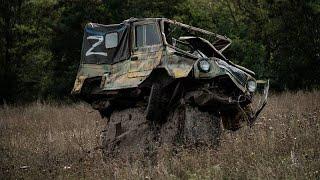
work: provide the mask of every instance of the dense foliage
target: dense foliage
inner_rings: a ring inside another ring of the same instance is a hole
[[[68,96],[73,84],[79,62],[83,30],[86,23],[91,22],[98,22],[103,24],[118,23],[125,19],[132,17],[166,17],[180,21],[228,36],[233,40],[233,44],[226,54],[231,60],[257,72],[259,78],[271,78],[272,88],[278,90],[291,89],[289,90],[319,88],[320,80],[320,2],[316,0],[205,0],[157,0],[153,1],[141,0],[107,0],[103,1],[95,0],[12,0],[0,2],[0,101],[26,101],[42,98],[62,98]]]

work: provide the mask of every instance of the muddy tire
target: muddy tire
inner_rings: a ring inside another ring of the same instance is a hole
[[[151,88],[150,94],[149,96],[148,103],[146,111],[146,119],[151,121],[160,122],[162,118],[162,115],[164,111],[162,96],[161,90],[162,92],[162,87],[160,83],[154,83]]]

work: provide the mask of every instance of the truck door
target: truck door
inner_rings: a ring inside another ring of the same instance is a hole
[[[132,46],[132,53],[129,70],[128,77],[133,78],[147,76],[151,73],[152,69],[158,65],[160,61],[162,54],[162,44],[159,27],[158,23],[154,22],[138,22],[134,24],[132,32],[133,37]]]

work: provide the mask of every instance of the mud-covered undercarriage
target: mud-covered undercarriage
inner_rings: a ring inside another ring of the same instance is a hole
[[[84,30],[83,45],[80,64],[72,94],[87,102],[100,113],[101,117],[107,119],[107,125],[103,142],[107,142],[105,147],[112,150],[122,142],[130,141],[130,137],[136,136],[147,137],[156,137],[163,133],[165,138],[172,131],[171,138],[180,137],[197,142],[200,138],[209,139],[213,142],[218,138],[220,123],[227,130],[237,130],[244,124],[252,125],[263,108],[266,104],[269,86],[268,81],[264,81],[264,92],[258,105],[253,108],[253,97],[257,90],[258,81],[254,77],[255,73],[232,62],[223,55],[223,51],[231,45],[231,40],[224,36],[198,28],[164,18],[150,18],[140,19],[132,18],[119,24],[105,25],[94,23],[87,24]],[[130,143],[134,146],[142,142]]]
[[[110,91],[101,91],[99,85],[100,79],[91,79],[91,82],[87,82],[88,88],[84,87],[82,92],[79,97],[91,104],[93,108],[99,111],[102,117],[109,119],[113,112],[137,106],[145,109],[147,119],[159,122],[165,122],[168,114],[178,106],[181,105],[186,105],[197,108],[202,111],[216,114],[221,118],[225,128],[231,130],[236,130],[240,128],[242,122],[247,122],[250,126],[254,121],[256,116],[250,105],[252,102],[253,94],[244,94],[240,89],[239,90],[228,76],[223,76],[212,79],[197,80],[191,77],[176,79],[171,78],[167,76],[157,76],[157,80],[151,78],[138,88]]]

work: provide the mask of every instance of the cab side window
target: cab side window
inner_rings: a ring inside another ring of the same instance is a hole
[[[136,42],[135,40],[136,44],[136,47],[141,47],[143,46],[144,38],[143,34],[145,33],[143,33],[144,29],[143,31],[144,27],[142,26],[136,26],[135,31]]]
[[[152,45],[160,44],[160,40],[159,35],[157,30],[157,26],[154,24],[149,24],[147,25],[146,26],[146,44],[147,46]]]
[[[147,24],[143,25],[139,25],[135,26],[135,43],[136,47],[140,47],[149,46],[160,44],[160,39],[156,24]]]

